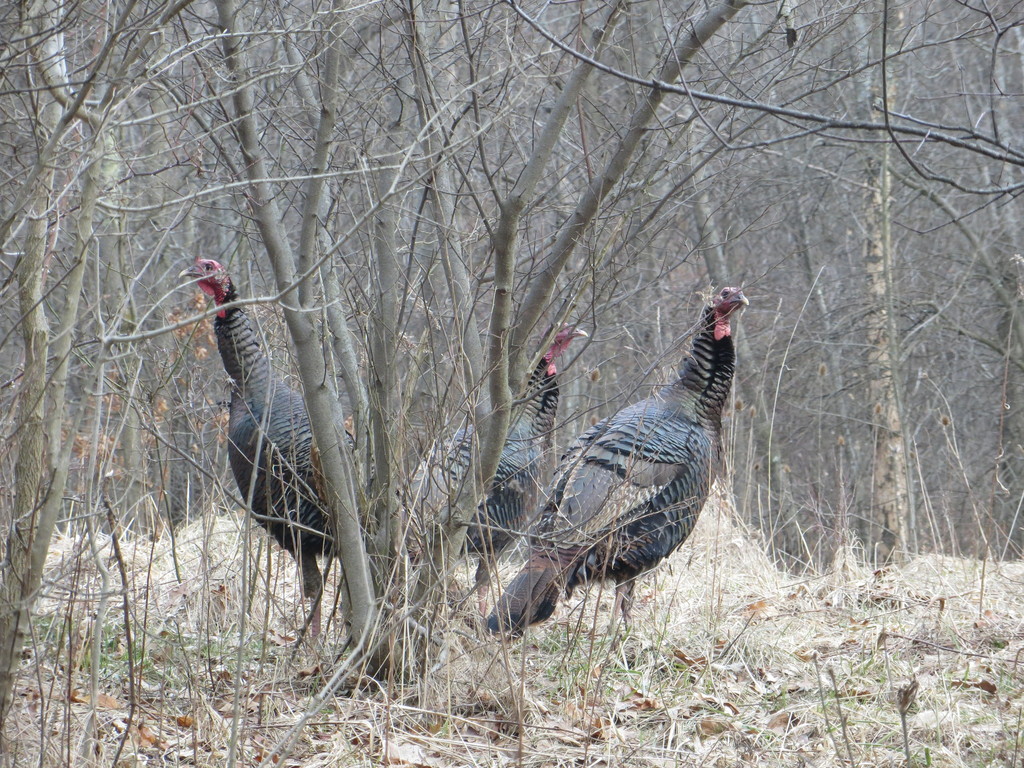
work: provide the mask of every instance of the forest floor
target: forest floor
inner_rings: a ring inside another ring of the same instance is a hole
[[[318,640],[294,647],[302,617],[293,564],[282,552],[268,554],[263,534],[248,535],[240,518],[211,516],[155,541],[122,537],[116,555],[110,540],[56,539],[7,731],[13,750],[0,765],[211,766],[271,764],[281,766],[530,766],[903,766],[954,766],[1024,766],[1024,565],[924,555],[876,572],[865,568],[849,553],[829,573],[794,576],[773,567],[758,539],[733,523],[721,505],[707,510],[690,541],[661,569],[638,584],[633,626],[609,632],[610,589],[577,595],[523,640],[502,644],[474,626],[475,608],[465,608],[455,628],[434,638],[442,652],[415,686],[382,685],[354,675],[315,707],[316,695],[345,657],[342,629],[330,622]],[[295,741],[285,758],[269,757],[291,734]]]

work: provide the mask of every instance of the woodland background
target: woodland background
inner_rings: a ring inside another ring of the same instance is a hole
[[[339,518],[348,520],[345,612],[353,638],[364,636],[391,604],[400,492],[432,442],[470,420],[479,425],[479,483],[491,473],[515,397],[549,327],[570,319],[592,335],[565,358],[557,445],[671,377],[708,288],[741,284],[751,302],[736,331],[740,358],[728,433],[728,507],[783,573],[823,572],[851,551],[872,568],[921,554],[1016,561],[1024,544],[1024,264],[1019,253],[1024,157],[1024,2],[680,2],[312,2],[40,0],[6,5],[0,15],[0,505],[4,550],[0,619],[0,692],[7,709],[38,601],[51,597],[44,574],[53,536],[95,551],[109,535],[165,538],[195,520],[238,512],[225,460],[226,388],[206,300],[177,276],[198,254],[224,263],[259,319],[277,368],[305,389]],[[340,437],[343,424],[356,436],[353,451]]]

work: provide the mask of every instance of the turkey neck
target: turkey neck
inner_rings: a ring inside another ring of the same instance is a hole
[[[257,334],[249,317],[243,309],[236,307],[225,310],[216,317],[214,324],[219,349],[225,369],[233,382],[235,391],[244,397],[254,394],[265,393],[271,376],[269,361],[263,353]],[[226,293],[222,304],[234,301],[238,296],[232,284]]]
[[[668,388],[683,395],[683,401],[692,405],[694,415],[705,423],[718,428],[721,424],[721,412],[729,394],[735,366],[735,349],[731,334],[717,340],[714,333],[715,323],[714,307],[706,307],[701,320],[702,330],[693,340],[690,352],[679,372],[680,378]]]
[[[523,410],[512,431],[518,431],[519,426],[532,425],[533,434],[546,435],[552,431],[559,400],[559,389],[556,378],[557,374],[548,374],[549,361],[544,357],[539,363],[531,375],[527,388],[526,400]]]

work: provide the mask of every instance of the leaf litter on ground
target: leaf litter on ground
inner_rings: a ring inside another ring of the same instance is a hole
[[[728,504],[719,496],[702,516],[690,541],[657,572],[639,581],[633,625],[613,638],[606,633],[614,590],[596,587],[564,604],[551,622],[531,629],[524,641],[504,644],[459,622],[445,639],[448,656],[412,687],[366,684],[333,697],[309,722],[287,757],[272,764],[419,767],[482,766],[848,765],[903,765],[905,748],[920,766],[1004,766],[1024,751],[1019,730],[1024,706],[1024,565],[925,554],[877,571],[862,565],[855,551],[840,552],[834,567],[822,573],[788,574],[772,564],[756,536],[735,523]],[[125,538],[121,543],[129,584],[136,678],[130,680],[122,612],[110,609],[105,618],[100,679],[93,680],[88,651],[96,636],[88,625],[68,634],[66,618],[93,616],[101,580],[83,541],[58,537],[49,556],[47,586],[33,624],[38,638],[21,668],[9,734],[26,760],[53,767],[91,726],[105,754],[113,755],[127,728],[134,760],[193,766],[223,766],[234,723],[240,766],[264,760],[333,671],[345,637],[336,622],[321,640],[293,647],[304,616],[293,562],[255,535],[247,545],[241,518],[212,516],[177,531],[175,542]],[[905,745],[896,694],[911,679],[919,684],[905,714],[909,743]],[[41,732],[40,724],[60,721],[69,727]],[[94,685],[98,690],[95,720],[89,720]],[[73,574],[77,590],[62,587]]]

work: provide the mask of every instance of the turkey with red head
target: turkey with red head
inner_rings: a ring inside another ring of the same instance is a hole
[[[316,558],[333,552],[330,518],[318,494],[319,475],[310,422],[302,396],[274,373],[249,316],[241,307],[223,307],[239,298],[230,276],[217,261],[198,257],[194,264],[180,274],[196,279],[198,285],[220,308],[213,323],[219,351],[231,384],[228,436],[229,463],[242,496],[254,518],[294,557],[300,570],[303,595],[315,602],[309,620],[310,634],[316,636],[320,630],[320,604],[324,579]]]
[[[466,553],[479,558],[475,581],[477,589],[484,587],[488,580],[490,563],[528,527],[528,513],[538,505],[543,457],[550,450],[560,396],[557,361],[574,339],[587,337],[586,331],[566,324],[558,332],[535,368],[526,387],[524,399],[509,428],[496,471],[467,531]],[[473,429],[471,425],[460,430],[422,462],[413,479],[414,504],[429,515],[431,511],[443,506],[469,478],[470,451]]]
[[[689,535],[707,499],[721,461],[721,412],[730,391],[735,363],[731,321],[748,302],[740,288],[725,288],[715,295],[702,312],[696,335],[676,381],[661,388],[655,395],[627,407],[584,432],[563,456],[555,475],[549,499],[531,533],[530,557],[521,572],[512,580],[487,620],[490,631],[518,635],[529,625],[550,618],[562,593],[569,596],[579,584],[610,579],[616,584],[616,605],[628,625],[635,579],[673,553]]]

